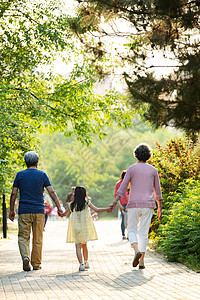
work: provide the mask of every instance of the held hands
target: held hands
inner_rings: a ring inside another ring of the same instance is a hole
[[[60,213],[58,215],[60,216],[58,217],[62,217],[61,218],[65,216],[65,212]]]
[[[62,209],[60,207],[57,211],[59,216],[62,217],[64,216],[64,213]]]
[[[64,217],[68,215],[69,211],[70,211],[68,207],[65,211],[61,210],[63,209],[59,210],[58,214],[60,217]]]
[[[116,205],[117,204],[113,203],[109,205],[107,210],[105,210],[109,213],[112,213]]]
[[[111,213],[112,213],[113,209],[112,204],[108,206],[106,212]]]

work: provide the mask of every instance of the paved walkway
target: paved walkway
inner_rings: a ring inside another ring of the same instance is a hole
[[[200,274],[191,271],[181,264],[171,263],[166,262],[161,255],[152,251],[147,252],[144,271],[137,268],[132,268],[132,264],[133,252],[128,241],[121,241],[120,220],[110,221],[102,221],[100,220],[95,223],[99,239],[100,240],[88,243],[90,268],[87,272],[78,272],[78,265],[75,253],[75,249],[74,245],[65,243],[66,235],[67,221],[48,221],[46,230],[44,233],[44,245],[42,270],[26,272],[22,271],[22,265],[18,250],[17,238],[9,240],[1,240],[0,245],[0,299],[35,299],[74,299],[100,299],[104,300],[153,299],[200,299]]]

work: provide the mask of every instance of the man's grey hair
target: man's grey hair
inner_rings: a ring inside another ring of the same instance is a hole
[[[34,151],[30,151],[26,153],[25,152],[24,159],[26,164],[28,168],[32,166],[36,166],[38,163],[39,159],[39,155]]]

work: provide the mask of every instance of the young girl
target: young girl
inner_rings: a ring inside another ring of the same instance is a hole
[[[96,212],[100,213],[105,211],[109,212],[113,211],[111,207],[103,208],[98,208],[91,203],[88,199],[86,189],[79,186],[75,188],[74,199],[69,203],[69,207],[66,210],[61,216],[66,216],[70,211],[71,213],[68,224],[67,241],[69,243],[75,243],[76,251],[77,258],[80,264],[79,271],[84,271],[89,268],[87,243],[88,241],[97,240],[97,235],[89,209],[90,208]]]

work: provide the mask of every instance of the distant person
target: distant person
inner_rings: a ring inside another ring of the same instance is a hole
[[[56,220],[57,221],[59,216],[61,215],[58,213],[58,211],[57,207],[54,207],[51,212],[51,218],[52,216],[51,220],[55,221]],[[60,201],[60,205],[62,212],[66,210],[65,209],[63,205],[63,203],[64,202]]]
[[[50,215],[52,210],[52,206],[47,202],[44,202],[45,208],[45,219],[44,228],[45,228],[48,218]]]
[[[79,186],[75,188],[74,201],[69,203],[69,207],[66,210],[61,216],[66,216],[71,210],[71,214],[69,219],[67,235],[67,243],[75,243],[76,251],[76,255],[80,265],[79,267],[79,271],[84,271],[89,268],[88,257],[88,252],[87,243],[88,241],[97,240],[97,235],[91,215],[89,211],[89,208],[97,212],[111,212],[112,208],[109,207],[105,208],[98,208],[92,204],[90,200],[88,200],[86,189]]]
[[[56,221],[58,220],[58,212],[57,207],[54,207],[51,212],[51,220]]]
[[[45,217],[44,230],[45,232],[45,229],[48,218],[50,215],[53,208],[53,207],[49,202],[50,198],[49,198],[48,194],[44,193],[44,199],[45,213]]]
[[[58,209],[58,213],[61,214],[62,212],[58,198],[52,186],[46,173],[37,169],[39,158],[38,153],[31,151],[25,154],[24,158],[27,168],[28,169],[18,172],[15,178],[10,199],[10,210],[9,217],[11,221],[14,221],[15,215],[14,206],[19,188],[20,195],[18,211],[18,240],[19,250],[22,258],[24,271],[31,271],[31,265],[33,266],[33,270],[37,270],[41,269],[43,236],[43,232],[45,219],[45,213],[43,193],[45,187]],[[30,239],[31,229],[32,231],[32,246],[31,257],[30,254]]]
[[[151,223],[151,219],[153,215],[154,210],[156,207],[155,198],[158,206],[157,211],[158,218],[160,218],[162,213],[162,207],[161,203],[162,197],[159,178],[157,169],[147,163],[152,154],[151,148],[146,144],[140,144],[135,148],[134,152],[136,159],[137,157],[138,162],[132,165],[128,168],[125,176],[122,183],[116,193],[116,197],[113,204],[113,207],[116,206],[117,202],[126,194],[127,188],[130,182],[130,189],[129,200],[127,205],[128,209],[128,235],[129,241],[131,245],[135,252],[135,255],[133,261],[133,267],[136,267],[139,263],[139,268],[142,269],[144,268],[144,258],[146,250],[148,237],[149,228]]]
[[[120,197],[120,201],[118,203],[119,208],[121,212],[121,226],[122,238],[123,240],[127,239],[125,235],[125,229],[127,226],[127,211],[126,209],[128,201],[129,195],[127,190],[124,196],[125,197]],[[120,186],[123,180],[126,173],[126,170],[124,170],[121,172],[120,179],[116,184],[115,188],[114,197],[116,197],[116,193]]]
[[[52,207],[48,202],[44,202],[44,209],[45,213],[44,228],[44,232],[45,230],[45,229],[47,222],[49,216],[51,215]]]
[[[75,187],[73,187],[75,186],[71,187],[71,192],[67,195],[66,202],[66,203],[70,203],[72,200],[74,195],[75,189]]]

